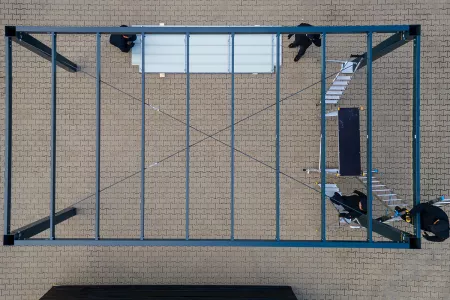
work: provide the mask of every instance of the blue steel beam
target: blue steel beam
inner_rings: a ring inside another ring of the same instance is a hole
[[[233,32],[237,34],[245,33],[258,34],[277,34],[302,33],[319,34],[323,33],[332,34],[358,34],[370,32],[383,33],[387,33],[406,32],[410,29],[410,25],[377,25],[375,26],[319,26],[307,27],[285,26],[205,26],[201,27],[191,26],[153,26],[131,27],[64,27],[42,26],[16,26],[15,29],[18,32],[35,33],[42,33],[55,32],[63,34],[94,34],[98,33],[107,34],[130,34],[151,33],[180,34],[190,33],[193,34],[215,34],[226,33],[228,34]]]
[[[50,239],[55,239],[55,227],[54,218],[55,212],[56,190],[56,83],[56,54],[57,54],[56,50],[57,44],[56,40],[57,36],[56,33],[52,33],[51,36],[52,43],[51,56],[52,54],[51,61],[52,62],[51,69],[51,149],[50,188],[50,216],[49,214],[50,222]]]
[[[5,37],[5,136],[4,177],[4,234],[7,235],[10,233],[11,219],[11,196],[12,164],[12,82],[13,78],[12,69],[13,68],[12,61],[12,41],[11,37]]]
[[[404,45],[410,41],[414,39],[414,35],[409,34],[409,32],[398,32],[380,43],[372,49],[372,62],[388,54],[398,48]],[[359,69],[367,65],[368,51],[352,61],[355,63],[359,63]]]
[[[50,217],[46,217],[29,224],[22,227],[11,232],[11,235],[13,235],[15,240],[19,240],[28,239],[50,228]],[[54,226],[76,215],[77,211],[75,207],[70,207],[57,212],[54,216]],[[54,239],[50,238],[50,240],[56,240]]]
[[[367,36],[367,101],[367,116],[366,120],[367,134],[367,203],[368,209],[367,216],[368,220],[372,220],[372,202],[373,198],[372,191],[372,33],[368,33]],[[372,231],[372,222],[368,222],[367,227],[367,239],[369,242],[373,242]]]
[[[277,54],[276,61],[276,240],[279,241],[280,239],[280,33],[277,33],[276,38],[277,39],[276,44],[276,56]]]
[[[234,129],[235,117],[235,59],[234,55],[235,49],[235,35],[233,32],[231,35],[231,130],[231,137],[230,156],[231,180],[230,184],[231,192],[230,197],[231,205],[230,203],[231,231],[231,240],[234,240],[234,223],[235,219],[234,212],[235,188],[235,154],[234,150],[235,146],[235,133]]]
[[[144,229],[145,221],[145,111],[146,107],[145,96],[145,35],[143,32],[141,35],[141,66],[142,64],[141,75],[141,192],[140,215],[140,239],[143,240],[145,235]]]
[[[202,240],[168,239],[164,240],[156,239],[147,239],[143,240],[135,239],[104,239],[100,240],[86,239],[58,239],[54,240],[34,239],[28,240],[19,240],[15,241],[15,245],[30,246],[116,246],[193,246],[224,247],[316,247],[339,248],[381,248],[404,249],[410,248],[410,243],[380,242],[369,243],[364,241],[343,241],[335,240],[323,241],[313,240],[297,241],[285,240],[281,241],[267,240],[222,240],[216,239]]]
[[[420,41],[421,37],[420,34],[415,37],[413,51],[413,137],[412,141],[413,153],[413,198],[414,206],[420,204]],[[416,237],[416,248],[421,248],[421,230],[419,225],[420,223],[420,214],[418,213],[415,217],[415,226],[414,230]]]
[[[373,229],[373,231],[386,238],[394,242],[401,242],[410,243],[412,237],[409,233],[400,230],[390,225],[374,220],[369,219],[367,215],[362,215],[357,218],[359,223],[365,228],[369,228],[370,224]],[[368,240],[369,243],[374,242],[369,240]],[[367,221],[371,220],[371,222]]]
[[[189,241],[189,195],[190,197],[189,188],[189,179],[190,149],[190,71],[189,69],[190,65],[189,58],[190,60],[189,53],[189,45],[190,35],[188,31],[185,36],[186,40],[186,166],[185,199],[185,239]]]
[[[100,239],[100,177],[100,155],[101,123],[101,36],[98,32],[96,36],[97,41],[96,54],[96,199],[95,230],[95,239],[98,240]]]
[[[321,239],[324,243],[326,240],[326,196],[325,192],[326,182],[326,121],[326,102],[325,98],[326,92],[326,33],[323,31],[322,42],[321,77],[321,147],[320,151],[321,155],[320,159],[321,161],[321,219]]]
[[[28,34],[23,32],[17,33],[14,28],[10,26],[6,26],[5,31],[5,35],[10,36],[14,42],[20,45],[34,53],[49,61],[52,61],[52,49],[32,36]],[[71,61],[58,53],[56,53],[56,64],[60,67],[67,71],[72,72],[77,72],[79,68],[77,64]]]

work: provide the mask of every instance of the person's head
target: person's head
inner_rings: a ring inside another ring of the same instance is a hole
[[[122,25],[119,27],[129,27],[126,25]],[[128,36],[124,35],[123,36],[124,38],[128,38]]]
[[[430,231],[436,235],[437,236],[444,239],[449,238],[450,233],[449,230],[449,224],[447,221],[443,220],[438,220],[431,226]]]

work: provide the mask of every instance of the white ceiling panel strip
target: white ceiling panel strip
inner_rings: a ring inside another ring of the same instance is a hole
[[[273,73],[276,60],[276,35],[270,34],[235,34],[235,73]],[[231,36],[228,34],[200,35],[191,34],[190,39],[190,72],[195,73],[231,73]],[[173,34],[148,34],[145,40],[145,59],[146,63],[145,70],[149,73],[186,73],[186,46],[185,35]],[[141,40],[139,35],[132,50],[132,65],[138,65],[141,72]],[[280,43],[280,64],[282,55],[281,52],[282,48]]]

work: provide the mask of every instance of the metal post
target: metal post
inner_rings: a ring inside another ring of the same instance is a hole
[[[413,146],[413,198],[414,206],[420,204],[420,37],[420,33],[414,38],[413,55]],[[420,228],[420,214],[416,214],[415,219],[415,234],[417,238],[417,247],[420,248],[421,229]]]
[[[279,241],[280,239],[280,135],[280,75],[280,33],[277,33],[277,39],[276,46],[277,44],[276,56],[277,54],[276,61],[276,240]]]
[[[322,50],[321,73],[321,147],[320,151],[321,155],[320,159],[321,185],[321,240],[326,242],[326,196],[325,192],[326,182],[326,115],[326,102],[325,98],[326,92],[326,33],[324,32],[322,36]]]
[[[145,33],[141,33],[141,66],[142,64],[141,73],[142,71],[141,78],[141,119],[142,117],[141,124],[141,196],[140,211],[141,215],[140,216],[141,220],[140,224],[141,226],[141,230],[140,239],[144,241],[145,207],[145,147],[145,88]]]
[[[367,130],[367,204],[368,208],[367,215],[369,221],[367,228],[367,239],[369,242],[373,242],[372,235],[372,201],[373,197],[372,192],[372,32],[367,33],[367,100],[367,126],[366,124]]]
[[[234,240],[234,203],[235,189],[234,184],[235,176],[234,172],[235,164],[235,155],[234,151],[235,139],[234,125],[235,121],[235,72],[234,54],[235,48],[235,34],[231,32],[231,141],[230,154],[231,176],[231,196],[230,194],[231,200],[230,214],[231,216],[231,240]]]
[[[101,34],[97,32],[96,39],[97,37],[96,60],[96,205],[95,228],[95,239],[98,240],[100,239],[100,153],[101,125]]]
[[[12,42],[11,37],[5,37],[5,112],[5,161],[4,190],[4,234],[6,235],[10,234],[11,216],[11,183],[12,175],[11,177],[12,165],[12,66]]]
[[[49,217],[50,221],[50,238],[51,240],[55,239],[55,226],[54,219],[55,211],[56,189],[56,83],[57,85],[56,78],[56,41],[57,35],[53,32],[51,35],[52,44],[51,55],[52,55],[51,60],[52,63],[51,68],[51,166],[50,201],[50,213]]]
[[[186,175],[185,190],[186,196],[185,211],[186,215],[185,220],[186,224],[185,235],[185,239],[188,240],[189,238],[189,173],[190,151],[190,81],[189,58],[189,41],[190,35],[187,31],[186,36],[186,95]]]

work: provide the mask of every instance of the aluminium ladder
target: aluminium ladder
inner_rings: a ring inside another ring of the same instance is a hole
[[[354,74],[358,69],[359,63],[352,62],[350,61],[328,60],[328,62],[336,62],[341,63],[341,69],[335,77],[332,84],[326,93],[325,98],[325,104],[338,104],[338,102],[341,98],[344,92],[347,88],[349,83],[352,79]]]

